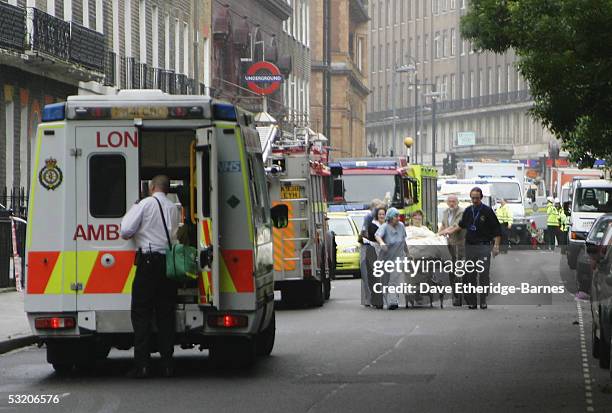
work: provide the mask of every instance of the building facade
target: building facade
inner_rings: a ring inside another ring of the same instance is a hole
[[[370,83],[372,91],[368,101],[367,140],[375,148],[378,155],[404,154],[403,139],[407,136],[415,137],[415,143],[411,151],[412,159],[428,164],[432,162],[432,126],[435,114],[436,165],[442,165],[443,158],[450,152],[456,153],[458,158],[537,159],[546,154],[548,141],[553,137],[541,124],[528,116],[527,111],[533,104],[527,84],[516,70],[516,57],[511,51],[503,55],[475,52],[467,41],[460,37],[460,19],[469,6],[467,0],[370,0]],[[396,133],[393,137],[394,122]]]
[[[0,0],[0,193],[17,188],[26,191],[29,186],[32,142],[45,104],[65,100],[67,96],[79,93],[107,93],[120,88],[158,88],[170,93],[205,93],[210,81],[210,30],[211,8],[210,0],[111,0]]]
[[[334,158],[364,156],[366,152],[365,128],[366,100],[369,93],[368,76],[368,0],[322,0],[310,2],[310,23],[312,63],[312,71],[310,85],[310,107],[312,128],[318,132],[322,132],[328,137]]]

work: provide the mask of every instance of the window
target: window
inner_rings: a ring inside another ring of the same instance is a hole
[[[180,73],[180,28],[179,21],[178,19],[174,19],[174,49],[175,53],[174,60],[174,69],[176,73]]]
[[[385,27],[388,27],[390,21],[389,16],[391,4],[391,0],[387,0],[387,6],[385,12]]]
[[[455,55],[456,49],[456,35],[455,30],[456,29],[452,28],[450,30],[450,55],[453,56]]]
[[[419,51],[421,40],[420,36],[418,36],[416,37],[415,52],[415,56],[414,56],[417,61],[420,59]]]
[[[424,43],[423,56],[423,60],[426,62],[430,53],[429,46],[429,38],[428,34],[425,34],[424,37]]]
[[[471,98],[475,96],[475,83],[474,72],[472,71],[470,71],[470,95],[469,97]]]
[[[95,7],[95,15],[96,29],[99,33],[103,33],[104,29],[103,30],[104,22],[104,12],[103,1],[101,0],[96,0]]]
[[[447,30],[445,30],[443,31],[442,44],[442,55],[443,57],[447,57],[448,55],[448,45]]]
[[[441,0],[432,0],[431,5],[432,9],[432,13],[434,14],[438,14],[439,10],[439,1]]]
[[[456,8],[456,0],[450,0],[450,9],[453,10]]]
[[[15,119],[14,115],[15,103],[11,100],[7,100],[5,108],[5,125],[6,147],[6,158],[5,171],[6,181],[3,186],[10,188],[13,187],[14,161],[15,159],[13,150],[14,148],[14,134],[15,130],[14,119]]]
[[[153,4],[152,11],[152,67],[159,67],[159,11],[158,6],[154,5]]]
[[[125,54],[126,57],[133,57],[132,52],[132,43],[131,12],[131,0],[125,0],[124,7],[124,22],[123,26],[124,30]]]
[[[164,32],[165,41],[164,54],[164,66],[165,70],[170,69],[170,18],[168,14],[165,15]]]
[[[461,0],[461,9],[465,9],[466,7],[466,0]]]
[[[506,70],[507,77],[506,84],[506,92],[510,92],[511,90],[511,66],[512,65],[508,64]]]
[[[493,78],[492,69],[490,68],[488,68],[488,94],[493,94]]]
[[[89,20],[89,0],[82,0],[82,16],[83,18],[82,23],[84,27],[88,28],[90,27]]]
[[[434,57],[435,59],[439,59],[440,57],[440,36],[439,32],[437,32],[435,33],[434,42]]]
[[[448,94],[448,90],[447,75],[444,75],[443,77],[441,93],[442,93],[441,98],[442,99],[443,99],[447,98]]]
[[[189,49],[190,51],[189,42],[189,26],[186,22],[183,25],[183,73],[187,75],[189,75]]]
[[[465,40],[461,40],[461,55],[464,56],[465,54],[466,46],[466,42]]]
[[[483,77],[483,73],[482,69],[479,69],[479,74],[478,72],[479,80],[479,96],[483,96],[484,94],[484,86]]]
[[[140,60],[141,63],[147,63],[147,46],[146,23],[146,0],[139,0],[139,38]]]
[[[501,92],[502,78],[502,74],[501,67],[499,66],[497,66],[497,93],[500,94]]]
[[[466,97],[466,84],[465,73],[461,73],[461,99],[465,99]]]
[[[126,159],[121,155],[113,155],[105,154],[92,156],[89,161],[89,208],[91,216],[97,218],[119,218],[124,216],[126,212]]]
[[[382,28],[383,24],[383,0],[380,0],[379,4],[378,23],[379,23],[377,27]]]
[[[450,98],[451,100],[455,100],[455,84],[456,86],[455,78],[455,74],[451,74],[450,77],[450,83],[449,87],[450,91]]]

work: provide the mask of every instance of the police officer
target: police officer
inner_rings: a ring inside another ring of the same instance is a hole
[[[150,196],[144,199],[132,207],[122,220],[120,233],[123,239],[133,239],[138,250],[136,262],[137,268],[132,288],[131,316],[134,333],[134,353],[136,368],[129,373],[131,377],[142,378],[150,376],[150,346],[151,326],[155,322],[158,330],[157,337],[158,350],[162,359],[162,374],[167,377],[174,375],[172,357],[174,348],[175,314],[177,287],[175,282],[166,278],[165,252],[168,245],[168,237],[172,243],[176,242],[180,216],[177,207],[166,196],[170,186],[168,176],[158,175],[153,178],[149,185]]]
[[[568,240],[568,233],[569,219],[564,210],[563,206],[562,206],[559,198],[555,198],[554,202],[559,214],[559,229],[558,233],[557,241],[560,247],[562,255],[566,253],[566,247]]]
[[[559,210],[555,207],[553,198],[549,196],[547,204],[547,245],[549,250],[554,251],[555,249],[555,240],[559,238],[560,217]]]
[[[501,225],[501,238],[500,253],[507,253],[509,245],[509,235],[512,227],[513,221],[513,214],[506,200],[502,198],[501,201],[501,205],[496,211],[496,215]]]
[[[465,279],[468,286],[474,288],[478,285],[483,286],[489,286],[490,280],[489,276],[491,253],[495,256],[499,254],[499,249],[501,234],[500,224],[494,211],[482,202],[483,194],[481,188],[475,186],[470,193],[472,205],[465,209],[460,222],[440,232],[441,235],[452,234],[462,229],[466,229],[465,247],[466,261],[475,263],[473,271],[466,271]],[[475,292],[469,291],[463,295],[470,309],[477,309],[477,297]],[[480,296],[480,309],[487,309],[486,298],[487,294],[483,292]],[[479,260],[482,267],[482,272],[476,271],[481,265],[476,265]]]

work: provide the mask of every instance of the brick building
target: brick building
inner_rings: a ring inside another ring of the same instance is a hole
[[[366,100],[369,93],[367,52],[368,48],[368,2],[364,0],[323,0],[310,3],[310,22],[312,65],[312,71],[310,85],[310,96],[311,124],[314,129],[327,135],[334,150],[334,157],[364,156],[366,152],[365,128]]]

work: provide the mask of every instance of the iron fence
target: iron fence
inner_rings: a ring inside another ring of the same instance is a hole
[[[13,188],[9,190],[5,187],[0,193],[0,288],[15,287],[15,270],[11,264],[14,254],[13,247],[12,216],[23,220],[27,220],[27,196],[24,188]],[[24,274],[25,266],[25,252],[26,224],[18,220],[14,220],[15,234],[18,254],[21,259],[21,274]]]

